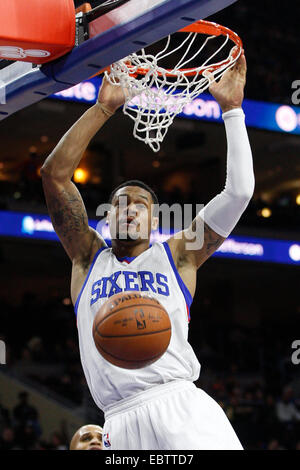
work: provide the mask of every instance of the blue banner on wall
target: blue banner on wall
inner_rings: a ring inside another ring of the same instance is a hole
[[[248,237],[234,236],[230,236],[222,245],[213,256],[234,259],[240,259],[267,262],[290,264],[300,266],[300,241],[290,241]],[[33,214],[4,211],[0,211],[0,236],[19,237],[30,239],[59,241],[55,232],[49,217],[44,215]],[[97,230],[109,244],[110,236],[108,226],[103,221],[93,220],[89,221],[90,226]],[[154,232],[153,236],[151,241],[165,241],[170,235],[167,233],[162,233]]]
[[[246,117],[246,124],[251,127],[278,132],[300,135],[300,108],[295,106],[276,104],[245,99],[243,103],[243,107]],[[187,105],[179,116],[184,118],[211,121],[212,122],[222,122],[222,113],[219,105],[210,94],[203,93],[191,103]],[[73,87],[51,96],[51,98],[92,104],[96,101],[101,81],[101,77],[95,77]]]

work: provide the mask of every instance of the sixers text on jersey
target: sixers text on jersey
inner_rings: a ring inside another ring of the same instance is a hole
[[[167,296],[171,295],[168,284],[168,276],[161,273],[154,273],[150,271],[140,271],[136,272],[130,271],[120,271],[120,270],[107,277],[103,277],[93,283],[91,290],[91,296],[90,305],[93,305],[98,299],[103,298],[110,297],[115,294],[125,291],[132,291],[151,292]],[[120,287],[124,284],[124,288]]]

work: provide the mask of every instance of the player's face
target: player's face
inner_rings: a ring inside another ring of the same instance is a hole
[[[155,226],[156,222],[153,217],[153,202],[151,194],[142,188],[133,186],[128,186],[117,191],[113,198],[111,211],[109,215],[109,222],[111,234],[113,238],[130,242],[138,241],[144,239],[149,241],[151,231]]]
[[[75,436],[75,441],[72,450],[102,450],[102,429],[98,426],[91,425],[87,425],[79,429]]]

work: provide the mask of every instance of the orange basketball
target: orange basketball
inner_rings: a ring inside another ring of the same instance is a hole
[[[93,336],[95,344],[100,354],[108,361],[116,366],[128,369],[137,369],[150,365],[161,357],[168,347],[171,336],[171,325],[169,315],[163,306],[154,298],[149,295],[134,291],[129,293],[123,292],[112,296],[104,303],[95,316],[93,324]]]

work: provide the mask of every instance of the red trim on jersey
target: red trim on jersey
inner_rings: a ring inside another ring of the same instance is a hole
[[[119,262],[127,262],[125,263],[129,264],[137,257],[124,257],[120,258],[116,257]]]
[[[190,318],[190,313],[188,305],[186,303],[187,314],[188,318],[188,322],[190,322],[191,316]]]

